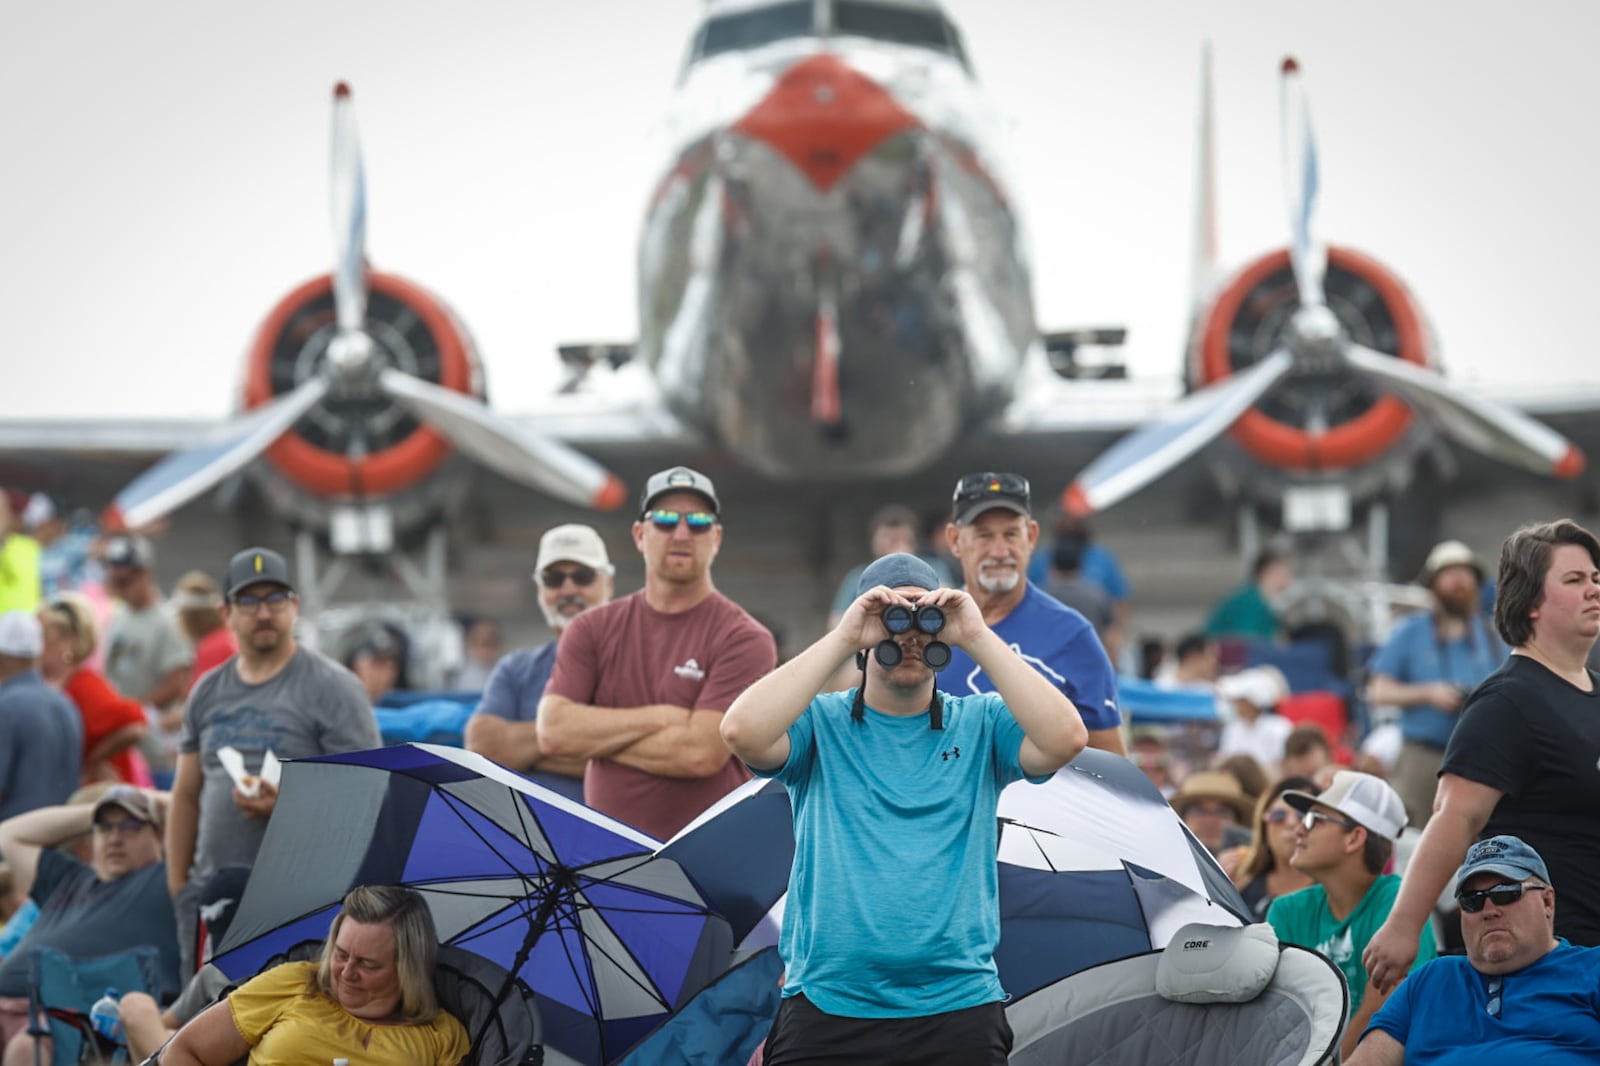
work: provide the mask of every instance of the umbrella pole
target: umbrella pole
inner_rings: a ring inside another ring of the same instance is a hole
[[[541,901],[538,908],[529,924],[529,929],[508,971],[507,976],[493,1002],[493,1008],[485,1017],[472,1041],[472,1046],[477,1047],[512,986],[550,922],[565,891],[574,887],[576,880],[566,867],[555,867],[545,882],[550,889]]]

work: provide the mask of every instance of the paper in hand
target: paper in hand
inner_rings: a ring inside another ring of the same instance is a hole
[[[217,750],[217,757],[242,795],[253,798],[259,793],[260,782],[264,780],[276,787],[281,776],[281,764],[271,749],[264,754],[260,775],[252,775],[246,770],[243,755],[233,746],[225,746]]]

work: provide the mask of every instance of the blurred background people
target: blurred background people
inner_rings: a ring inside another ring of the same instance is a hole
[[[1171,798],[1170,804],[1195,836],[1215,857],[1231,846],[1246,842],[1250,837],[1249,830],[1240,828],[1249,824],[1253,811],[1252,804],[1237,779],[1229,772],[1218,770],[1205,770],[1190,774]]]
[[[1206,633],[1213,637],[1274,644],[1279,638],[1283,628],[1278,608],[1294,581],[1294,571],[1287,556],[1273,548],[1262,549],[1253,562],[1250,579],[1217,604],[1204,627]]]
[[[464,692],[482,692],[493,670],[503,655],[503,639],[499,624],[493,618],[470,616],[460,618],[464,657],[464,661],[452,680],[451,688]]]
[[[119,534],[106,540],[101,552],[105,589],[120,602],[105,632],[106,656],[103,673],[117,691],[142,703],[151,728],[140,748],[159,781],[166,778],[175,764],[183,698],[188,690],[194,651],[179,629],[153,576],[154,550],[147,538],[132,534]]]
[[[1435,546],[1428,556],[1418,581],[1430,591],[1434,605],[1429,611],[1410,615],[1397,623],[1370,662],[1366,698],[1371,705],[1398,707],[1402,745],[1390,779],[1405,803],[1410,824],[1421,828],[1431,817],[1438,769],[1466,696],[1504,661],[1508,651],[1479,607],[1485,567],[1468,545],[1451,539]]]
[[[364,630],[358,640],[346,654],[345,665],[359,680],[372,706],[376,707],[388,693],[406,688],[404,648],[398,636],[388,626],[374,625]]]
[[[1296,829],[1300,815],[1282,799],[1283,793],[1293,790],[1312,792],[1317,790],[1312,779],[1290,775],[1275,782],[1259,798],[1252,821],[1253,835],[1249,843],[1224,854],[1219,860],[1249,907],[1255,921],[1264,921],[1272,900],[1311,885],[1313,880],[1290,864],[1296,841]]]
[[[830,610],[828,629],[835,627],[845,611],[856,598],[855,589],[861,573],[870,562],[889,554],[900,552],[923,556],[933,567],[942,585],[952,585],[951,572],[942,560],[929,557],[919,547],[917,515],[910,509],[900,504],[888,504],[875,511],[868,523],[869,558],[846,573],[838,585]]]
[[[24,531],[18,507],[8,491],[0,491],[0,612],[14,610],[33,611],[41,598],[40,549],[38,542]]]
[[[80,593],[62,592],[39,610],[43,639],[40,669],[45,680],[61,689],[76,707],[82,721],[82,781],[86,784],[105,779],[149,786],[150,772],[137,748],[149,729],[142,704],[117,692],[99,671],[88,664],[99,637],[92,604]]]
[[[1219,696],[1229,703],[1233,717],[1224,725],[1218,744],[1218,756],[1241,754],[1252,756],[1271,776],[1279,775],[1285,742],[1295,726],[1289,720],[1275,713],[1277,705],[1288,693],[1288,686],[1282,672],[1271,666],[1259,666],[1222,677],[1218,683]]]
[[[82,762],[83,727],[77,710],[63,694],[46,684],[37,666],[43,650],[43,628],[34,612],[17,610],[0,614],[0,820],[44,806],[63,803],[78,785]]]
[[[220,586],[209,574],[198,570],[185,573],[176,583],[173,604],[176,608],[179,627],[193,647],[193,661],[188,690],[206,673],[225,662],[237,653],[237,641],[230,628],[225,625],[222,613],[223,604]],[[163,728],[181,729],[181,706],[174,721],[163,720]]]

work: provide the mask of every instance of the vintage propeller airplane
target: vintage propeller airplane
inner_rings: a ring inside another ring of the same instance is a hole
[[[466,495],[474,462],[570,505],[615,509],[628,497],[617,474],[695,457],[747,472],[769,500],[791,501],[799,487],[862,485],[916,499],[947,490],[952,469],[1019,468],[1053,489],[1083,470],[1064,500],[1077,513],[1109,508],[1217,439],[1238,477],[1240,500],[1281,505],[1311,490],[1346,489],[1355,508],[1383,498],[1434,427],[1521,466],[1570,475],[1580,462],[1563,439],[1524,416],[1443,383],[1419,309],[1397,280],[1376,262],[1337,246],[1324,253],[1312,225],[1317,173],[1308,119],[1296,109],[1294,249],[1260,258],[1222,287],[1197,314],[1189,377],[1196,391],[1174,406],[1172,384],[1088,378],[1075,354],[1119,341],[1118,329],[1041,334],[1034,315],[1030,258],[996,117],[976,81],[959,32],[940,5],[926,0],[712,0],[696,30],[668,115],[671,150],[646,211],[638,249],[638,341],[563,348],[571,379],[550,397],[519,397],[515,416],[490,407],[471,335],[443,301],[417,284],[367,266],[365,179],[348,88],[335,89],[332,164],[335,269],[294,289],[267,316],[248,351],[241,414],[220,427],[91,426],[18,420],[0,427],[0,455],[135,460],[178,447],[118,493],[110,517],[138,528],[217,487],[247,479],[293,530],[310,612],[334,600],[352,558],[391,565],[421,604],[445,605],[444,525]],[[1083,464],[1123,433],[1138,430],[1089,466]]]

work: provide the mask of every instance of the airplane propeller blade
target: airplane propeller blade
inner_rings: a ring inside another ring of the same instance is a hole
[[[1119,440],[1087,466],[1065,492],[1062,505],[1068,512],[1082,516],[1111,506],[1138,491],[1218,437],[1289,371],[1294,361],[1288,350],[1277,350],[1244,373],[1230,377],[1183,398],[1157,420]]]
[[[1560,434],[1523,413],[1463,391],[1439,374],[1355,344],[1348,344],[1344,352],[1352,366],[1376,378],[1432,419],[1455,440],[1484,454],[1544,475],[1572,479],[1585,467],[1585,457],[1579,449]]]
[[[327,378],[320,374],[310,378],[290,392],[232,422],[222,436],[167,456],[126,486],[113,501],[107,516],[108,526],[138,529],[168,514],[214,486],[265,451],[323,397],[329,386]]]
[[[366,258],[366,233],[367,211],[364,171],[350,88],[341,81],[334,90],[330,153],[331,219],[335,253],[333,284],[337,323],[341,337],[348,342],[363,335],[367,303]]]
[[[1290,253],[1301,306],[1319,307],[1325,304],[1323,284],[1327,261],[1326,248],[1315,233],[1314,218],[1320,183],[1319,166],[1308,101],[1300,80],[1298,62],[1291,57],[1285,57],[1281,70],[1280,101],[1286,199],[1289,213],[1291,238]]]
[[[392,368],[386,368],[378,374],[378,388],[408,410],[446,435],[456,446],[476,460],[510,478],[576,504],[609,511],[621,505],[626,491],[619,479],[590,458],[563,443],[520,427],[467,395],[437,386]]]

